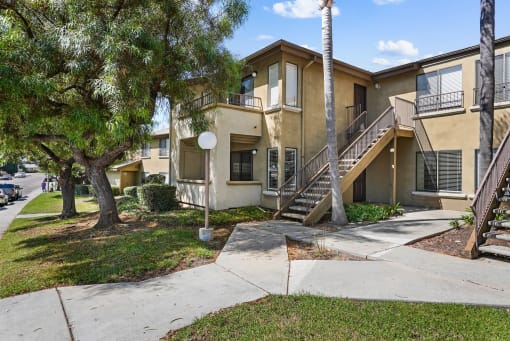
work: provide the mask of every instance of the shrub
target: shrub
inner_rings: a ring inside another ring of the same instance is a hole
[[[138,210],[139,206],[137,198],[129,196],[125,196],[120,198],[117,200],[117,207],[118,211],[123,212],[134,212]]]
[[[458,229],[460,228],[460,224],[458,220],[450,220],[448,224],[452,227]]]
[[[349,204],[344,206],[347,217],[350,222],[360,222],[364,221],[371,222],[376,222],[380,220],[384,220],[389,218],[389,210],[384,205],[366,204]]]
[[[120,187],[118,186],[114,186],[116,185],[112,186],[111,187],[112,191],[114,196],[118,196],[121,195]]]
[[[76,184],[75,187],[75,194],[79,196],[81,195],[85,196],[86,195],[90,195],[90,193],[88,185],[78,184]]]
[[[145,182],[147,184],[164,184],[165,182],[165,176],[160,174],[151,174],[146,177]]]
[[[125,187],[123,191],[126,196],[132,197],[136,198],[137,196],[137,186],[127,186],[129,187]]]
[[[138,197],[141,205],[146,209],[150,211],[168,211],[177,207],[176,193],[176,189],[174,186],[158,184],[146,184],[141,187],[137,192]]]
[[[472,225],[473,225],[474,221],[474,215],[472,214],[461,215],[461,220],[463,220],[465,224]]]

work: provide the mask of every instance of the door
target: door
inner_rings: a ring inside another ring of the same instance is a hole
[[[356,84],[354,84],[354,115],[353,120],[363,112],[366,111],[366,94],[367,90],[366,87]]]
[[[366,200],[366,170],[364,170],[354,182],[353,185],[353,202],[365,202]]]

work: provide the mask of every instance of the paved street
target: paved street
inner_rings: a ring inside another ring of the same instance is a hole
[[[23,198],[14,202],[10,202],[7,206],[0,208],[0,239],[12,221],[26,204],[29,201],[36,196],[41,193],[41,183],[45,176],[45,174],[41,173],[27,173],[27,177],[23,178],[15,178],[10,181],[0,181],[2,183],[10,183],[19,184],[23,189]]]

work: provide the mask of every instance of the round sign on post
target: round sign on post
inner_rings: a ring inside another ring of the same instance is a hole
[[[205,150],[209,150],[213,149],[216,145],[217,144],[217,140],[216,136],[213,132],[207,131],[202,133],[201,133],[198,138],[198,143],[201,148]]]

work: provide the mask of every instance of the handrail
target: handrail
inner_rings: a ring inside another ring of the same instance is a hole
[[[207,93],[185,104],[181,105],[180,109],[178,113],[178,117],[183,117],[187,115],[191,112],[200,110],[205,107],[209,105],[221,103],[244,107],[251,108],[259,110],[263,110],[261,97],[256,97],[244,94],[239,94],[231,93],[224,96],[218,96],[211,93]]]
[[[491,210],[492,206],[497,202],[497,192],[502,186],[510,167],[510,130],[509,128],[499,147],[488,169],[481,182],[471,206],[475,219],[475,231],[475,246],[478,250],[478,239],[483,227],[487,224],[491,214],[494,214]]]
[[[322,149],[313,156],[305,165],[301,167],[299,171],[289,178],[284,183],[277,191],[279,198],[280,206],[284,206],[292,197],[297,191],[307,186],[309,182],[328,161],[327,156],[327,144]],[[348,132],[352,130],[354,133],[353,125],[362,121],[363,119],[366,123],[367,112],[365,111],[359,116],[361,120],[354,120],[342,133],[337,136],[337,141],[343,142],[345,137],[349,141],[350,135]],[[348,142],[339,144],[342,146],[338,148],[339,154],[345,148]],[[289,200],[285,199],[289,197]]]
[[[456,91],[454,92],[444,93],[427,96],[416,97],[416,108],[418,114],[426,112],[455,108],[464,107],[464,91]]]

